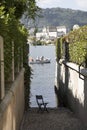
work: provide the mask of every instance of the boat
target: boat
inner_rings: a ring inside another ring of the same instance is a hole
[[[41,60],[37,60],[31,61],[28,63],[33,64],[42,64],[51,63],[49,59],[46,59],[42,61]]]
[[[51,63],[51,60],[48,58],[44,58],[43,56],[40,58],[33,59],[33,58],[29,60],[29,63],[32,64],[44,64]]]

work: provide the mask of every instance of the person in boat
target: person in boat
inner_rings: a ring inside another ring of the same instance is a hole
[[[40,61],[40,59],[37,55],[36,61]]]
[[[29,61],[32,62],[35,60],[31,57],[29,57]]]
[[[33,57],[32,59],[32,63],[34,61]]]
[[[44,60],[44,56],[41,56],[40,60],[41,59],[42,62]]]

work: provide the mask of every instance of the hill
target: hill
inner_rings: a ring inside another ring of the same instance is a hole
[[[87,23],[87,12],[78,10],[74,10],[70,9],[61,8],[57,7],[59,8],[53,8],[49,9],[49,8],[46,9],[42,9],[41,13],[37,13],[41,16],[40,17],[36,17],[35,23],[33,24],[34,23],[30,20],[26,20],[28,21],[28,26],[32,26],[33,27],[34,25],[38,27],[47,26],[60,26],[64,25],[68,28],[70,29],[72,28],[74,24],[78,24],[80,26],[86,25]]]

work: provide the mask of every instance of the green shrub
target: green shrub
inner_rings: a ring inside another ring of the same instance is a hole
[[[56,56],[58,62],[62,57],[62,39],[60,38],[59,37],[56,41]]]
[[[63,53],[63,47],[64,41],[66,45],[67,44],[67,40],[68,38],[69,46],[69,61],[73,62],[80,65],[81,63],[85,62],[85,67],[87,67],[87,25],[86,25],[82,27],[80,27],[80,28],[70,32],[67,36],[60,38],[63,40],[58,39],[60,40],[57,40],[57,44],[56,48],[57,52],[56,54],[58,59],[62,58],[64,54],[63,55],[64,51]],[[61,45],[60,42],[61,40],[62,42],[62,43]],[[60,45],[59,47],[59,43]],[[61,46],[61,50],[60,48]]]
[[[82,64],[81,63],[86,61],[87,46],[87,33],[86,29],[87,31],[87,26],[84,26],[82,27],[77,30],[75,30],[69,33],[71,34],[68,35],[69,39],[69,49],[70,61],[74,62],[78,64]]]
[[[26,46],[27,40],[27,38],[28,34],[26,28],[22,25],[21,24],[19,21],[19,20],[16,19],[14,15],[14,8],[11,8],[9,9],[7,14],[5,13],[4,8],[3,6],[0,6],[0,35],[3,37],[4,41],[4,58],[5,74],[5,82],[6,82],[10,80],[11,80],[12,74],[12,57],[13,59],[12,54],[12,42],[14,45],[14,56],[15,64],[14,62],[15,66],[15,71],[17,71],[18,67],[21,68],[21,65],[23,61],[22,59],[23,55],[24,43]]]

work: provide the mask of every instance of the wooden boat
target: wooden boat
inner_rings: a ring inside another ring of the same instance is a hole
[[[30,64],[44,64],[51,63],[51,60],[48,58],[41,57],[43,58],[38,59],[40,58],[33,59],[33,58],[30,60],[29,61]]]

